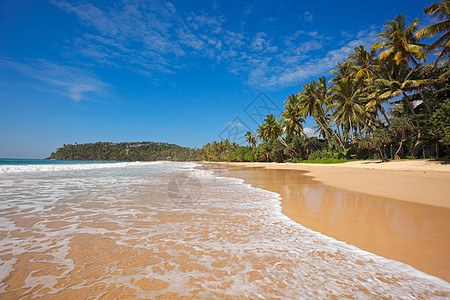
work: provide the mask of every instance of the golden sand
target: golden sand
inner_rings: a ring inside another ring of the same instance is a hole
[[[325,166],[289,164],[253,164],[229,163],[230,172],[227,176],[241,178],[254,186],[278,193],[282,196],[283,213],[295,221],[309,228],[373,253],[409,264],[422,271],[450,281],[450,261],[448,257],[450,250],[450,172],[433,170],[396,170],[391,165],[382,170],[373,168],[349,166]]]

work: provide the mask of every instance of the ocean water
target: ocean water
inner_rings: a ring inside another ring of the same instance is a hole
[[[400,299],[423,298],[450,298],[450,284],[438,278],[428,275],[402,263],[386,259],[313,231],[292,221],[281,213],[279,194],[251,187],[238,179],[218,177],[213,171],[192,163],[158,162],[136,162],[108,163],[92,162],[85,164],[18,164],[0,165],[0,298],[119,298],[130,297],[172,299],[183,297],[201,299],[302,299],[352,296],[361,299],[386,297]]]

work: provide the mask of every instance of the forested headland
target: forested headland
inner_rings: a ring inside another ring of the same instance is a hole
[[[433,24],[420,28],[421,15],[410,23],[401,14],[388,21],[378,39],[369,49],[360,44],[344,61],[339,62],[331,73],[331,78],[321,77],[308,83],[302,83],[298,92],[287,97],[281,116],[268,115],[256,131],[246,133],[247,146],[238,145],[227,140],[205,144],[202,148],[194,149],[163,143],[144,142],[138,143],[103,143],[72,145],[65,145],[49,157],[55,159],[121,160],[181,160],[238,161],[290,161],[294,162],[307,161],[378,158],[382,160],[406,158],[450,158],[450,1],[444,0],[423,9],[424,13],[432,18]],[[308,116],[314,120],[317,138],[305,135],[304,124]]]

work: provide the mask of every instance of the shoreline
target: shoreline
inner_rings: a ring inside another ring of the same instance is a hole
[[[384,163],[373,161],[359,161],[336,164],[274,163],[220,162],[200,162],[206,164],[214,164],[232,167],[243,167],[267,169],[282,170],[293,170],[304,171],[305,175],[313,177],[316,180],[330,186],[346,190],[405,201],[441,207],[450,209],[450,164],[444,165],[435,162],[423,160],[413,161],[395,161]]]
[[[450,262],[447,255],[450,251],[450,242],[447,237],[450,232],[450,208],[448,196],[450,171],[430,171],[430,166],[425,166],[426,170],[420,166],[412,170],[410,165],[401,170],[390,169],[380,170],[357,166],[345,167],[341,164],[337,167],[296,164],[254,163],[204,163],[204,164],[214,164],[226,167],[229,171],[224,177],[239,178],[255,187],[275,192],[281,195],[282,213],[294,221],[306,227],[369,252],[410,265],[419,270],[450,282]],[[373,183],[383,186],[383,192],[366,193],[360,187],[360,183]],[[384,195],[396,195],[396,188],[399,182],[403,184],[399,190],[409,192],[398,197],[388,197]],[[441,190],[433,190],[442,184],[444,180],[446,185],[441,186]],[[413,201],[407,197],[417,194]],[[351,182],[354,186],[347,187],[346,182]],[[426,193],[417,191],[424,189]],[[429,196],[439,195],[434,198]],[[409,182],[413,184],[403,185]]]

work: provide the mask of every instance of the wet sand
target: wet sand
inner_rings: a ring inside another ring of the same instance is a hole
[[[333,187],[317,180],[309,174],[322,174],[321,179],[326,178],[324,167],[310,166],[309,169],[321,169],[315,172],[277,169],[289,167],[283,164],[272,165],[270,169],[242,167],[235,164],[228,164],[230,171],[226,176],[243,179],[254,186],[278,193],[282,196],[283,213],[295,221],[309,228],[381,256],[406,263],[424,272],[450,281],[450,260],[448,254],[450,250],[450,217],[448,184],[442,185],[449,173],[438,174],[428,171],[429,174],[386,171],[333,168],[326,175],[331,178],[336,177],[335,182],[354,182],[359,190],[359,184],[381,180],[380,190],[389,195],[397,195],[395,179],[399,174],[403,175],[399,181],[410,182],[399,189],[409,191],[395,198],[378,196],[351,190]],[[414,202],[398,200],[398,198],[407,199],[409,195],[415,195]],[[427,202],[440,205],[422,204]],[[427,194],[425,198],[424,189]]]

